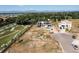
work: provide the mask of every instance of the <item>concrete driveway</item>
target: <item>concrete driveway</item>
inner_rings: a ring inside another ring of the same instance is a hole
[[[68,33],[55,33],[54,35],[56,40],[60,42],[65,53],[78,53],[79,51],[79,50],[74,50],[71,44],[73,40],[72,35]]]

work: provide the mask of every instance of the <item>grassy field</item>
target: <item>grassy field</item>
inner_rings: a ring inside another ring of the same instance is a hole
[[[25,27],[22,25],[17,25],[15,28],[15,30],[21,30]]]
[[[2,34],[0,34],[0,47],[1,49],[2,45],[4,45],[8,43],[10,41],[11,41],[14,36],[23,29],[24,29],[24,26],[20,25],[16,25],[12,31],[10,30],[13,28],[11,28],[2,32],[5,32]]]
[[[5,33],[1,32],[3,34],[0,34],[0,37],[7,35],[11,33],[13,33],[13,31],[6,30],[6,31],[3,32]]]
[[[5,36],[1,38],[0,39],[0,48],[2,44],[7,44],[10,40],[11,42],[11,40],[16,33],[18,33],[18,31],[17,31],[13,33],[12,33],[9,35]]]

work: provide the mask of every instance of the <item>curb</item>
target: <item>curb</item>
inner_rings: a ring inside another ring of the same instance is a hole
[[[59,41],[58,42],[61,48],[63,53],[64,53],[64,49]]]
[[[62,53],[64,53],[64,49],[62,45],[55,37],[54,35],[55,40],[58,42],[58,43],[62,51]]]

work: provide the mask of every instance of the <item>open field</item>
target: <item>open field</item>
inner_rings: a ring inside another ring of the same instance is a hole
[[[71,33],[76,36],[76,34],[79,34],[79,19],[72,19],[72,28],[70,32]]]
[[[15,35],[21,31],[22,31],[23,28],[24,30],[24,26],[20,25],[17,25],[13,27],[8,29],[1,32],[3,34],[0,34],[0,49],[4,47],[5,45],[9,44]]]
[[[3,46],[1,45],[6,44],[6,46],[9,41],[11,42],[12,39],[15,35],[16,34],[19,32],[17,31],[12,33],[11,34],[0,38],[0,46]]]
[[[44,28],[39,28],[35,26],[32,27],[32,28],[21,37],[20,36],[19,40],[14,43],[6,52],[13,53],[18,53],[16,52],[23,53],[28,52],[28,53],[32,52],[33,53],[37,52],[35,53],[40,52],[40,53],[47,52],[61,52],[61,49],[58,43],[55,39],[53,35],[52,37],[51,35],[48,30],[47,30]]]

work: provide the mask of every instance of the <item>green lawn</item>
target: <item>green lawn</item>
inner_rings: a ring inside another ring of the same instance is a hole
[[[4,31],[0,32],[0,38],[1,36],[7,35],[14,32],[14,31],[19,30],[19,31],[22,30],[25,27],[21,25],[17,25],[13,31],[10,31],[11,30],[11,28],[8,29]],[[2,32],[4,32],[3,34]],[[2,33],[2,34],[1,33]]]
[[[14,32],[15,31],[11,31],[7,30],[2,34],[0,34],[0,37],[3,36],[7,35]]]
[[[21,30],[25,27],[21,25],[17,25],[15,28],[15,30]]]
[[[12,41],[12,39],[17,32],[18,34],[18,31],[15,32],[10,35],[0,38],[0,48],[2,44],[7,44],[11,39]]]
[[[16,25],[16,26],[13,31],[10,31],[10,28],[8,32],[7,30],[4,34],[0,35],[0,47],[1,49],[1,45],[6,44],[10,41],[12,40],[12,39],[16,34],[24,29],[24,26],[20,25]]]

